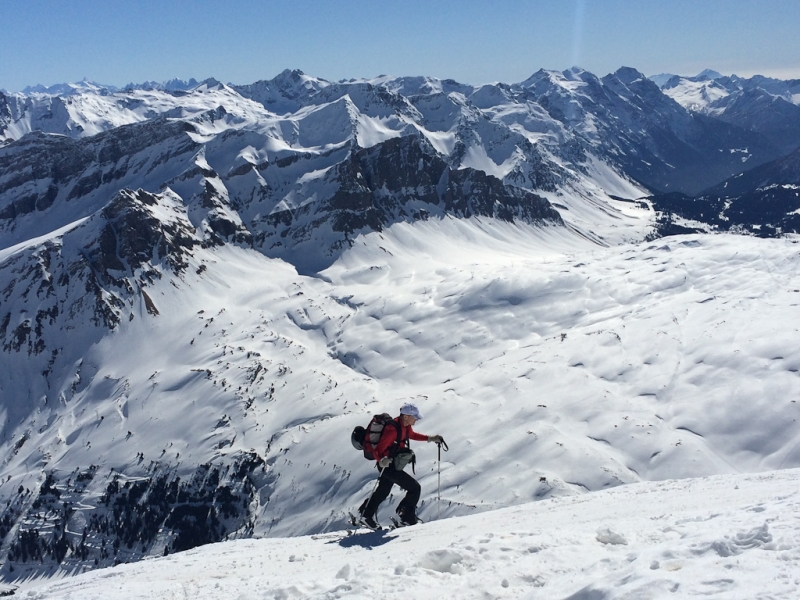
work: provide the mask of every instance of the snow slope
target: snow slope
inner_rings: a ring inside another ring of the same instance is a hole
[[[796,239],[764,240],[732,236],[694,236],[604,248],[563,228],[516,225],[491,219],[449,219],[398,225],[362,238],[320,277],[301,277],[287,264],[230,245],[196,252],[179,278],[164,271],[119,310],[119,328],[102,338],[88,319],[78,335],[62,332],[71,343],[52,359],[49,352],[10,363],[3,393],[30,401],[6,407],[0,491],[18,511],[30,497],[17,489],[40,490],[47,502],[57,501],[51,511],[28,512],[20,527],[67,536],[76,545],[88,525],[87,557],[111,564],[114,559],[130,561],[182,547],[180,532],[170,528],[110,553],[113,534],[103,533],[102,520],[112,514],[102,498],[124,500],[126,487],[141,482],[152,496],[159,478],[209,483],[200,465],[221,465],[217,478],[246,510],[221,520],[225,530],[215,538],[306,534],[340,529],[371,488],[375,471],[348,443],[349,432],[376,412],[395,412],[402,402],[414,398],[425,415],[419,431],[444,435],[451,447],[441,466],[442,517],[465,515],[539,499],[579,496],[625,483],[800,467],[798,313],[800,283]],[[423,519],[437,514],[435,448],[418,443]],[[76,550],[57,564],[20,562],[20,548],[5,569],[6,580],[35,573],[80,570],[86,561]],[[63,501],[79,507],[64,518],[57,509]],[[233,477],[250,463],[247,484]],[[43,481],[46,472],[57,476],[55,485]],[[43,369],[51,371],[44,383],[36,374]]]
[[[259,598],[402,598],[410,600],[435,598],[480,599],[488,598],[597,600],[687,597],[792,599],[800,595],[800,520],[798,516],[800,472],[793,470],[752,475],[727,475],[696,479],[631,485],[585,496],[553,499],[467,517],[440,520],[395,532],[359,533],[349,536],[342,532],[295,538],[243,540],[212,545],[181,554],[97,571],[55,583],[29,582],[16,595],[31,600],[165,600],[183,596],[199,600],[247,600]]]

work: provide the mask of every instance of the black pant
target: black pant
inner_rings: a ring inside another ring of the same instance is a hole
[[[362,514],[366,517],[374,517],[380,504],[388,497],[391,491],[392,487],[396,484],[406,491],[406,495],[398,506],[397,513],[403,513],[409,511],[413,513],[415,511],[421,492],[421,486],[412,476],[405,472],[395,469],[392,464],[384,469],[379,481],[377,488],[371,498],[363,509]]]

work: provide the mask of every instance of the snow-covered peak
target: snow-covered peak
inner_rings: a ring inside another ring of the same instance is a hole
[[[422,95],[459,93],[466,96],[474,91],[474,86],[460,83],[452,79],[441,79],[423,76],[411,77],[401,77],[381,76],[366,81],[374,85],[383,87],[393,93],[408,97]]]
[[[469,99],[476,107],[484,109],[494,109],[502,106],[503,108],[516,103],[515,95],[510,86],[502,84],[486,84],[476,88],[469,96]]]
[[[322,88],[330,83],[325,80],[308,75],[299,69],[289,69],[285,69],[270,81],[276,86],[282,89],[301,87],[309,90]]]
[[[626,85],[630,85],[647,80],[646,76],[635,68],[622,66],[612,74],[623,83]]]
[[[583,79],[583,76],[588,72],[580,67],[574,66],[562,72],[565,77],[572,77],[578,79]]]
[[[712,80],[721,78],[723,75],[716,71],[711,69],[705,69],[699,73],[694,79],[708,79]]]
[[[240,94],[261,104],[271,112],[281,115],[294,113],[309,103],[311,98],[324,88],[330,85],[329,81],[305,75],[302,71],[286,69],[271,80],[263,80],[247,85],[237,85],[232,87]]]
[[[118,91],[119,88],[109,85],[101,84],[85,79],[79,82],[72,83],[56,84],[49,86],[44,86],[40,84],[24,88],[21,93],[25,95],[39,94],[53,96],[69,96],[86,93],[108,94]]]
[[[664,84],[672,78],[677,76],[675,74],[669,73],[659,73],[661,74],[652,75],[648,78],[661,88]]]
[[[703,77],[688,78],[677,76],[673,76],[661,86],[663,92],[684,107],[695,112],[702,112],[706,110],[717,101],[728,96],[732,92],[714,79]]]
[[[143,122],[165,116],[171,118],[192,118],[198,114],[224,106],[228,112],[243,121],[253,122],[262,119],[266,112],[262,106],[241,96],[230,87],[214,79],[209,79],[186,91],[139,88],[132,88],[110,93],[95,90],[66,96],[42,94],[26,95],[19,93],[9,95],[0,109],[0,140],[4,137],[15,140],[32,131],[40,131],[77,138],[88,137],[124,125]]]
[[[226,85],[216,79],[212,77],[205,80],[201,82],[193,88],[196,91],[201,93],[211,91],[219,91],[232,89]]]
[[[125,90],[140,90],[151,91],[155,90],[170,91],[184,91],[189,90],[199,85],[199,84],[193,77],[186,81],[176,78],[162,82],[152,81],[148,81],[139,84],[131,83],[124,87]]]
[[[712,79],[703,74],[697,77],[673,77],[662,86],[662,92],[690,111],[705,114],[743,129],[750,130],[766,137],[778,150],[778,156],[795,150],[800,132],[800,80],[784,81],[757,75],[747,79],[736,76],[722,76]]]
[[[783,80],[756,75],[749,79],[741,82],[742,86],[746,89],[757,87],[773,95],[782,97],[782,98],[795,104],[800,104],[800,79],[788,80]]]
[[[549,70],[541,69],[519,84],[522,88],[526,88],[534,90],[540,90],[545,86],[557,85],[571,92],[577,88],[582,86],[584,82],[577,74],[570,70],[562,72],[554,70]]]
[[[693,77],[682,76],[671,73],[661,73],[647,77],[656,84],[659,88],[663,88],[665,84],[674,78],[687,79],[696,81],[707,80],[714,80],[724,77],[718,72],[711,69],[705,69],[697,75]]]

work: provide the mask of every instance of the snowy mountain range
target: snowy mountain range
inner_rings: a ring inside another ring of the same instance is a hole
[[[696,77],[673,76],[660,87],[669,96],[691,111],[712,116],[723,121],[764,135],[785,154],[797,148],[797,141],[800,137],[800,80],[781,80],[760,76],[754,76],[748,79],[735,76],[722,76],[718,73],[705,71]]]
[[[225,539],[316,533],[340,529],[374,483],[374,469],[348,445],[349,432],[376,412],[394,412],[403,401],[415,400],[425,416],[417,429],[444,435],[453,450],[442,464],[433,464],[434,448],[416,447],[423,493],[422,518],[431,518],[439,473],[445,518],[543,499],[565,497],[633,482],[800,467],[800,428],[795,421],[800,357],[795,347],[798,277],[797,232],[797,150],[774,120],[756,116],[770,97],[790,131],[798,101],[793,82],[696,78],[657,84],[632,68],[600,78],[584,70],[538,71],[522,83],[475,86],[423,76],[330,82],[288,69],[272,80],[238,86],[212,80],[109,88],[88,83],[0,95],[0,490],[0,573],[7,580],[84,570],[166,554]],[[728,93],[702,106],[686,101],[700,85]],[[752,231],[772,237],[698,235],[716,230]]]

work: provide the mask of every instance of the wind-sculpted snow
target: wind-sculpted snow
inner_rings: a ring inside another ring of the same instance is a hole
[[[376,472],[348,443],[349,432],[375,412],[393,412],[405,400],[414,399],[426,415],[417,430],[444,435],[451,447],[441,463],[442,505],[437,505],[435,447],[417,444],[417,473],[423,488],[422,517],[462,515],[538,499],[569,496],[640,481],[800,466],[796,415],[800,364],[791,317],[800,298],[796,246],[792,241],[726,237],[693,237],[603,249],[560,228],[541,228],[473,217],[400,224],[362,238],[320,277],[301,277],[287,264],[235,246],[194,246],[182,256],[186,267],[118,273],[99,290],[100,298],[118,297],[113,334],[91,322],[91,310],[43,323],[43,352],[27,356],[28,346],[4,350],[4,396],[20,400],[7,407],[0,491],[7,498],[4,578],[106,565],[230,538],[300,534],[339,530],[370,489]],[[13,312],[14,322],[2,332],[8,345],[24,313]],[[61,281],[53,280],[55,298],[72,297]],[[180,208],[174,197],[159,200],[157,206]],[[21,296],[8,306],[28,307]],[[378,515],[385,520],[391,501]]]

